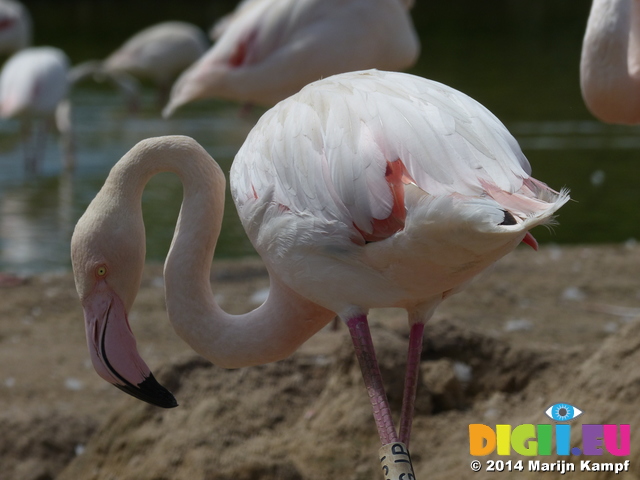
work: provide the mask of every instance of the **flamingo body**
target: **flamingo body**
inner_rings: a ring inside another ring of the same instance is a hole
[[[264,0],[241,0],[236,6],[236,8],[231,12],[218,19],[210,29],[209,32],[209,38],[213,41],[218,40],[227,28],[232,22],[234,18],[240,15],[242,11],[252,3],[262,1]]]
[[[153,81],[157,86],[167,87],[185,69],[194,62],[206,51],[208,44],[205,34],[196,26],[185,22],[171,21],[151,26],[134,35],[119,48],[106,58],[102,66],[108,72],[124,72],[138,78]]]
[[[408,444],[424,325],[438,304],[523,240],[536,245],[527,230],[545,222],[568,200],[567,192],[557,192],[531,177],[529,164],[511,135],[495,116],[471,98],[442,84],[406,74],[373,70],[341,74],[313,83],[268,111],[255,126],[234,160],[230,176],[232,193],[241,221],[270,273],[270,294],[262,306],[241,316],[227,315],[216,303],[210,285],[210,266],[221,225],[225,180],[220,168],[196,142],[186,137],[163,137],[140,142],[115,165],[105,183],[75,227],[71,249],[76,286],[84,309],[88,345],[96,371],[106,380],[137,397],[160,406],[176,406],[174,398],[156,382],[138,353],[127,317],[138,289],[144,261],[144,228],[140,203],[145,183],[159,171],[175,172],[184,184],[184,199],[164,273],[168,315],[177,333],[201,355],[226,368],[249,366],[285,358],[338,314],[349,326],[383,445],[397,440],[366,320],[369,307],[402,307],[408,310],[411,329],[400,438]]]
[[[521,242],[530,228],[545,222],[567,200],[530,177],[530,167],[514,138],[497,118],[471,98],[445,85],[405,74],[372,71],[335,76],[312,84],[267,112],[256,125],[238,153],[231,169],[232,194],[246,230],[261,256],[290,288],[338,314],[352,307],[402,307],[411,309],[421,305],[430,309]]]
[[[54,124],[63,135],[69,148],[71,148],[71,121],[70,104],[66,98],[69,87],[68,75],[69,61],[63,51],[53,47],[31,47],[19,51],[7,60],[0,74],[0,118],[16,118],[21,120],[25,163],[26,170],[30,173],[36,173],[39,162],[43,156],[48,134]],[[73,166],[73,155],[68,151],[64,159],[65,167],[70,170]]]
[[[28,10],[20,2],[12,0],[0,0],[0,54],[11,54],[30,45],[32,33],[32,22]]]
[[[244,3],[224,25],[223,31],[214,46],[195,64],[182,74],[173,86],[170,100],[163,113],[167,117],[180,106],[197,99],[213,97],[270,106],[296,92],[306,84],[337,73],[372,68],[395,70],[408,68],[416,61],[420,46],[408,12],[402,3],[396,0],[253,0]]]
[[[178,75],[201,56],[209,46],[205,35],[197,26],[184,22],[170,21],[151,26],[134,35],[103,61],[89,60],[75,66],[68,75],[72,86],[88,78],[98,82],[108,81],[114,85],[124,94],[130,111],[134,112],[138,110],[140,105],[140,81],[149,81],[156,87],[159,107],[166,103],[171,85]]]
[[[235,17],[239,16],[246,7],[255,2],[260,2],[265,0],[241,0],[233,11],[218,19],[209,31],[209,37],[214,41],[220,38],[229,25],[230,25]],[[414,7],[415,0],[399,0],[401,4],[407,11]]]
[[[605,123],[634,124],[640,123],[640,0],[594,0],[591,9],[583,42],[580,66],[580,81],[583,98],[591,113]]]
[[[65,98],[68,90],[67,74],[69,66],[69,61],[66,55],[59,49],[52,47],[32,47],[20,51],[11,57],[4,66],[0,75],[0,115],[3,119],[23,116],[40,117],[52,116],[61,100]]]

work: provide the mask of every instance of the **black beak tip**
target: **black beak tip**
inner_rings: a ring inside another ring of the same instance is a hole
[[[138,399],[153,405],[164,408],[173,408],[179,406],[173,394],[160,384],[158,383],[152,373],[147,378],[136,386],[129,384],[124,385],[114,384],[117,388]]]

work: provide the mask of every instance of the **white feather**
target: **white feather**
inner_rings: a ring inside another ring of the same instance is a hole
[[[471,277],[516,246],[530,228],[550,220],[553,213],[569,199],[565,191],[559,194],[529,176],[530,167],[515,139],[492,113],[469,97],[440,83],[405,74],[372,70],[338,75],[313,83],[267,112],[259,121],[236,156],[231,172],[232,194],[247,228],[260,223],[260,234],[254,242],[264,259],[289,258],[291,275],[284,280],[293,288],[304,288],[303,295],[314,299],[323,288],[315,288],[310,278],[327,269],[346,273],[338,267],[346,262],[359,274],[377,288],[381,304],[394,297],[399,305],[431,295],[429,276],[448,278],[452,288],[468,281]],[[410,178],[403,179],[406,222],[396,233],[364,246],[362,235],[370,235],[376,229],[376,222],[388,219],[399,197],[394,197],[387,176],[387,165],[401,160]],[[358,298],[357,285],[352,289],[341,285],[321,298],[337,309],[348,299]],[[503,225],[508,210],[517,223]],[[246,213],[250,211],[260,212],[260,219]],[[436,281],[432,288],[443,288]]]

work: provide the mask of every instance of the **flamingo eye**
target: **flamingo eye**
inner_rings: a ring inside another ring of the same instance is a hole
[[[96,274],[98,277],[102,277],[106,276],[107,272],[107,270],[106,266],[101,265],[96,268]]]

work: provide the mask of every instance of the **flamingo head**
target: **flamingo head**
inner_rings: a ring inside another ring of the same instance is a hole
[[[170,118],[178,108],[194,101],[213,97],[228,98],[232,98],[226,93],[229,88],[229,81],[228,77],[229,67],[212,62],[205,56],[183,72],[177,79],[172,86],[169,100],[167,104],[163,109],[162,114],[164,118]]]
[[[71,255],[76,286],[84,312],[87,343],[94,368],[101,377],[127,393],[139,399],[158,406],[169,408],[177,406],[176,400],[171,393],[157,382],[150,370],[137,351],[136,342],[128,321],[128,314],[139,289],[145,254],[144,241],[144,229],[140,213],[118,207],[113,193],[103,188],[80,219],[74,231],[71,244]]]

